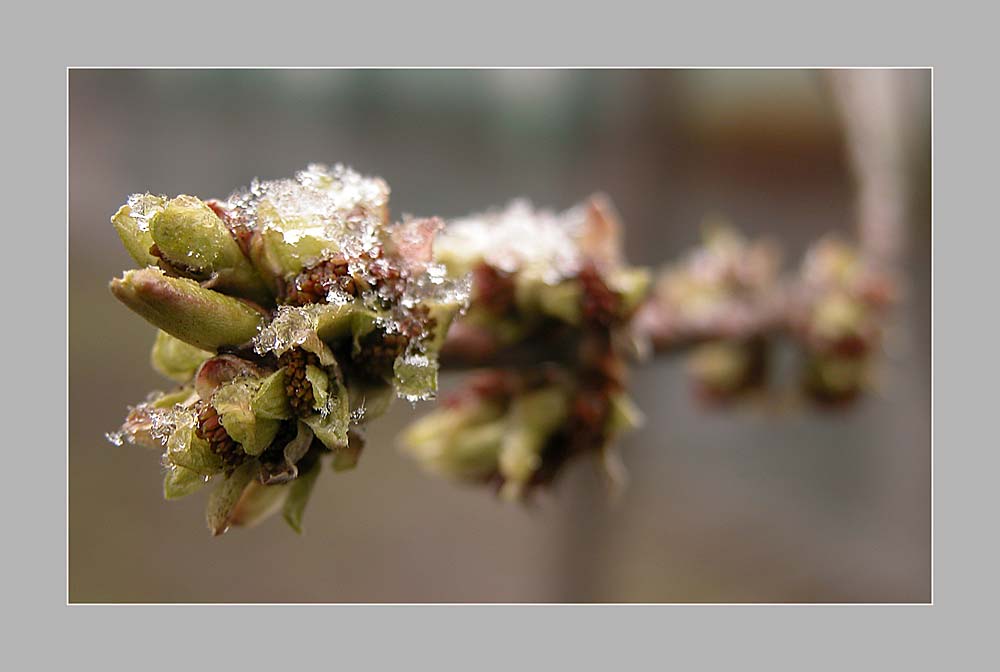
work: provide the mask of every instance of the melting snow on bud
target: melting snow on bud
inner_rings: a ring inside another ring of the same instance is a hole
[[[140,231],[149,231],[149,221],[154,215],[163,210],[167,201],[167,197],[162,195],[155,195],[148,193],[136,193],[128,197],[127,204],[130,211],[130,215],[136,222]]]
[[[254,349],[257,353],[263,355],[272,352],[279,356],[292,348],[301,345],[315,335],[319,322],[319,313],[326,309],[321,305],[316,304],[302,307],[280,306],[275,317],[270,323],[261,326],[257,335],[253,340]]]
[[[496,268],[511,273],[521,271],[536,272],[548,282],[555,283],[567,277],[572,277],[579,271],[581,260],[578,241],[585,225],[587,213],[583,207],[577,207],[560,214],[547,210],[535,210],[528,200],[516,200],[500,211],[493,211],[451,221],[434,243],[437,258],[465,268],[481,260]]]

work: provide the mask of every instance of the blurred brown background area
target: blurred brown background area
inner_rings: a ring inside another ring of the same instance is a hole
[[[111,445],[103,438],[149,390],[170,386],[147,365],[154,329],[116,303],[106,288],[110,279],[132,265],[108,221],[132,191],[223,196],[254,178],[286,177],[310,162],[344,163],[390,182],[393,213],[453,217],[527,196],[537,204],[562,209],[599,190],[611,195],[626,223],[628,257],[635,264],[658,265],[697,243],[705,215],[721,212],[748,234],[771,234],[783,242],[787,264],[797,264],[808,242],[829,231],[852,232],[855,199],[841,119],[824,72],[793,70],[71,70],[69,77],[69,409],[69,598],[71,602],[870,602],[927,602],[931,584],[930,305],[930,71],[893,71],[905,85],[912,190],[903,271],[904,299],[893,317],[878,391],[843,413],[752,402],[721,409],[701,407],[689,392],[681,358],[661,358],[633,372],[633,392],[648,417],[645,427],[626,438],[623,452],[632,484],[618,505],[609,504],[593,464],[579,461],[534,508],[504,505],[486,491],[428,477],[396,450],[395,435],[423,409],[400,402],[373,427],[358,470],[344,474],[324,473],[306,513],[306,534],[298,537],[278,519],[212,539],[203,523],[204,492],[171,504],[162,499],[158,455],[136,447]],[[794,353],[782,353],[778,384],[793,385]]]

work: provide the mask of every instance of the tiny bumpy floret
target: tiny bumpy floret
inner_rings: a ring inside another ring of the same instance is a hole
[[[349,270],[349,262],[342,257],[323,260],[306,269],[289,283],[285,291],[285,303],[297,306],[301,306],[311,303],[326,303],[330,291],[339,291],[355,299],[359,293],[358,283]]]
[[[200,438],[208,442],[211,452],[222,459],[224,473],[230,474],[245,461],[247,456],[240,445],[232,439],[221,422],[219,414],[209,402],[199,401],[196,405],[197,418],[196,435]]]
[[[297,416],[305,417],[314,413],[315,395],[311,384],[307,378],[306,371],[307,366],[320,366],[319,358],[314,354],[299,348],[293,348],[279,358],[279,364],[285,368],[285,388],[290,405]]]

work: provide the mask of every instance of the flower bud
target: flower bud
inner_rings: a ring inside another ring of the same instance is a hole
[[[252,399],[252,407],[255,414],[260,417],[278,420],[285,420],[294,417],[294,413],[291,407],[285,388],[285,371],[283,367],[262,380],[260,386]]]
[[[208,442],[197,435],[196,428],[197,419],[193,412],[189,412],[180,418],[167,439],[166,444],[166,456],[171,464],[183,467],[204,476],[211,476],[221,472],[223,468],[223,463],[220,457],[212,451]]]
[[[283,506],[283,518],[292,529],[301,534],[302,530],[302,519],[305,508],[310,498],[320,471],[319,462],[315,462],[310,468],[306,470],[287,486],[289,492]]]
[[[217,390],[224,384],[241,377],[250,376],[257,378],[263,377],[264,373],[258,366],[247,360],[233,355],[226,354],[214,356],[202,363],[198,369],[194,379],[194,386],[200,398],[204,400],[210,400]]]
[[[270,200],[264,199],[257,204],[257,227],[251,243],[250,254],[253,263],[261,273],[274,279],[284,279],[297,274],[306,267],[326,256],[340,251],[335,242],[329,237],[323,218],[318,215],[304,214],[283,216]]]
[[[698,390],[705,396],[711,399],[721,399],[730,398],[760,384],[766,371],[766,347],[763,339],[747,339],[745,340],[715,340],[704,343],[695,348],[689,359],[689,371]]]
[[[264,485],[254,479],[245,488],[229,517],[229,526],[252,527],[265,520],[283,508],[290,495],[290,484],[270,485]]]
[[[233,515],[244,492],[259,471],[260,465],[255,459],[246,462],[236,469],[232,475],[220,482],[210,494],[206,511],[206,522],[214,537],[226,532],[233,523]]]
[[[245,303],[202,287],[192,280],[168,277],[159,269],[148,268],[126,272],[122,278],[113,280],[110,287],[113,294],[126,305],[155,326],[175,337],[203,350],[214,351],[224,346],[237,346],[249,341],[256,335],[258,326],[262,321],[262,315]]]
[[[245,256],[224,223],[208,205],[194,197],[182,195],[168,202],[150,221],[149,232],[156,246],[158,255],[182,275],[205,282],[205,286],[221,292],[263,303],[270,301],[270,293],[251,263]]]
[[[164,480],[163,490],[165,498],[169,500],[181,498],[198,491],[208,483],[211,478],[197,472],[178,465],[170,465]]]
[[[350,470],[356,467],[365,443],[364,437],[357,431],[351,430],[348,434],[348,443],[346,447],[340,449],[335,453],[332,465],[333,469],[338,472]]]
[[[171,379],[182,383],[190,381],[201,364],[213,355],[212,353],[199,349],[160,330],[157,335],[151,354],[151,363],[154,369],[163,375]]]
[[[147,194],[143,195],[138,194],[130,198],[128,203],[122,206],[111,219],[113,225],[127,251],[137,264],[143,267],[156,265],[158,259],[149,252],[154,242],[148,226],[148,222],[145,215],[162,207],[167,199]],[[133,207],[141,209],[143,213],[133,212]]]
[[[475,480],[488,478],[496,472],[500,448],[507,426],[500,404],[476,400],[463,403],[457,406],[439,408],[420,418],[409,426],[400,437],[401,448],[419,461],[425,469],[453,478]]]
[[[321,393],[325,398],[319,412],[302,419],[311,428],[315,435],[328,449],[336,451],[347,446],[348,442],[348,431],[351,421],[349,396],[345,387],[336,377],[323,374],[327,381],[327,388]],[[317,370],[313,372],[314,377],[317,371],[323,373],[321,369],[311,367]]]
[[[243,377],[224,384],[211,396],[211,403],[218,413],[221,424],[232,439],[241,445],[244,452],[252,456],[257,456],[270,446],[277,434],[280,426],[280,421],[258,416],[253,409],[253,398],[259,387],[260,379],[248,377]]]
[[[869,383],[871,376],[871,365],[868,357],[846,356],[834,354],[814,354],[808,356],[803,377],[804,387],[816,400],[833,403],[850,401],[858,395]]]
[[[541,453],[550,437],[565,421],[569,412],[569,398],[565,390],[554,385],[514,398],[507,416],[507,429],[502,440],[498,461],[500,474],[505,480],[500,494],[506,499],[516,499],[520,497],[525,487],[542,463]]]

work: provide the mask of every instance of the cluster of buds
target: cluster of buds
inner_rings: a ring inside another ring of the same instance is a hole
[[[687,366],[697,393],[704,398],[715,400],[727,399],[762,386],[766,380],[768,348],[764,335],[780,321],[781,294],[777,280],[780,258],[775,246],[766,241],[749,242],[728,226],[717,224],[705,228],[704,243],[679,262],[665,269],[658,278],[654,292],[655,299],[641,317],[654,342],[661,347],[693,345]]]
[[[163,449],[166,498],[186,496],[216,478],[207,513],[209,528],[217,535],[233,525],[251,525],[278,510],[296,530],[325,454],[338,471],[355,466],[362,444],[361,425],[383,413],[395,395],[414,401],[435,396],[439,353],[451,321],[468,304],[468,279],[450,277],[432,258],[432,240],[442,225],[438,219],[411,219],[391,225],[388,216],[388,187],[382,179],[364,177],[346,168],[313,165],[289,180],[259,181],[223,200],[136,194],[111,218],[123,244],[140,267],[111,282],[112,294],[159,329],[152,355],[153,367],[179,385],[173,391],[155,394],[132,409],[123,427],[110,438]]]
[[[661,273],[652,289],[649,272],[623,262],[621,226],[609,200],[599,195],[563,213],[538,211],[522,200],[496,211],[443,223],[435,218],[389,223],[388,185],[345,168],[312,165],[289,180],[256,181],[222,201],[135,193],[111,219],[124,245],[139,266],[110,283],[114,296],[159,329],[152,351],[152,367],[177,384],[132,408],[122,428],[108,437],[161,450],[167,499],[185,496],[215,480],[206,517],[216,535],[235,525],[251,525],[278,511],[296,531],[323,463],[338,471],[354,468],[364,445],[363,424],[381,415],[396,396],[414,402],[435,396],[440,358],[461,366],[492,367],[472,375],[455,395],[404,431],[401,447],[430,471],[457,479],[493,485],[504,499],[520,500],[552,482],[576,456],[596,456],[612,487],[625,480],[616,438],[642,421],[626,390],[627,361],[653,348],[693,346],[688,367],[702,397],[726,400],[764,385],[770,336],[791,333],[805,354],[805,389],[826,401],[851,399],[867,384],[882,310],[891,300],[889,284],[844,243],[824,240],[808,254],[797,281],[779,281],[779,254],[768,242],[749,242],[726,226],[708,227],[703,245]]]
[[[621,259],[621,228],[608,200],[599,196],[562,214],[535,210],[524,201],[515,202],[503,210],[452,221],[435,242],[436,257],[453,276],[472,275],[472,296],[468,311],[449,336],[445,354],[464,363],[495,362],[507,367],[479,372],[448,402],[410,427],[402,437],[403,448],[430,471],[463,480],[495,484],[504,499],[522,499],[537,487],[549,484],[571,457],[590,454],[599,457],[613,486],[623,479],[615,440],[620,433],[639,424],[640,415],[625,392],[626,357],[632,346],[628,327],[649,286],[647,271],[626,266]],[[508,355],[521,351],[527,356],[520,362]]]
[[[767,241],[749,242],[728,227],[707,228],[703,245],[660,273],[652,297],[637,316],[637,329],[648,336],[659,349],[691,345],[688,366],[697,394],[715,402],[760,389],[767,383],[769,352],[775,335],[789,334],[803,353],[803,390],[813,399],[824,402],[853,400],[869,383],[884,310],[893,301],[892,286],[885,275],[864,262],[856,248],[834,238],[823,239],[808,251],[797,278],[780,278],[779,256],[773,245]]]
[[[881,342],[884,312],[893,299],[892,285],[886,275],[865,262],[861,254],[852,246],[835,238],[826,238],[815,245],[807,254],[802,265],[798,293],[789,317],[789,327],[803,351],[803,387],[815,400],[834,403],[852,400],[871,384],[875,354]]]

